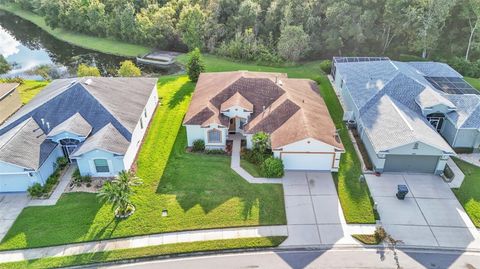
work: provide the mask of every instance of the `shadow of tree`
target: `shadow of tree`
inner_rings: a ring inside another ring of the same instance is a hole
[[[179,90],[177,90],[168,103],[169,107],[169,108],[173,108],[179,104],[192,94],[192,93],[194,89],[194,83],[189,81],[190,82],[185,83],[181,86]]]

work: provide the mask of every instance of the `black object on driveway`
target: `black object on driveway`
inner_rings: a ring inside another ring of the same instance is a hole
[[[404,200],[406,195],[407,195],[409,191],[408,190],[407,186],[402,184],[397,186],[397,190],[396,197],[400,200]]]

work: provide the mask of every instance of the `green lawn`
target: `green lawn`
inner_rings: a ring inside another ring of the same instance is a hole
[[[242,158],[240,161],[240,166],[245,170],[251,175],[258,178],[262,177],[260,169],[261,169],[259,166],[246,160]]]
[[[78,33],[59,28],[53,29],[46,24],[44,18],[29,11],[23,10],[17,5],[0,3],[0,9],[8,11],[33,23],[56,38],[80,47],[97,51],[110,54],[133,57],[149,52],[152,49],[141,45],[133,44],[108,38],[96,37]]]
[[[459,159],[454,158],[455,162],[464,173],[466,177],[465,178],[460,188],[453,190],[459,201],[462,205],[472,221],[476,227],[480,228],[480,168]]]
[[[244,70],[254,71],[287,73],[290,78],[308,78],[317,81],[319,84],[320,92],[324,99],[328,107],[330,113],[339,131],[340,136],[345,147],[346,153],[342,155],[339,172],[334,174],[334,178],[336,183],[340,201],[347,221],[349,223],[375,223],[375,217],[368,187],[366,183],[360,183],[359,178],[361,174],[361,165],[346,128],[342,121],[343,115],[343,110],[334,91],[327,78],[319,66],[320,61],[313,61],[304,63],[300,65],[277,67],[261,66],[254,64],[233,62],[230,60],[212,55],[204,55],[203,58],[208,72]],[[183,55],[177,59],[182,63],[186,62],[187,56]],[[256,171],[247,165],[243,167],[252,174]]]
[[[282,186],[272,184],[249,184],[230,169],[230,159],[225,156],[203,155],[185,153],[186,133],[181,123],[189,102],[194,86],[186,76],[161,77],[158,86],[159,95],[162,99],[162,104],[157,110],[138,158],[138,175],[145,182],[137,188],[137,194],[132,198],[137,210],[134,215],[123,221],[114,220],[110,206],[99,203],[95,194],[81,193],[64,194],[55,206],[25,208],[0,244],[0,249],[36,247],[135,235],[184,230],[225,227],[282,224],[286,224]],[[169,217],[161,217],[161,209],[168,209]]]
[[[268,237],[264,238],[252,238],[225,240],[220,240],[186,243],[171,244],[149,247],[101,252],[54,258],[47,258],[10,263],[1,264],[0,267],[4,269],[21,269],[25,268],[32,269],[55,268],[60,267],[85,265],[106,262],[112,262],[120,260],[144,258],[175,253],[176,254],[185,253],[210,251],[228,249],[260,248],[273,247],[277,246],[286,239],[284,237]]]
[[[480,80],[479,78],[475,78],[465,77],[465,80],[468,82],[474,87],[478,90],[480,91]]]
[[[40,92],[43,88],[49,84],[49,82],[45,81],[25,80],[24,81],[18,88],[19,93],[21,97],[22,103],[22,104],[26,104],[27,103]]]

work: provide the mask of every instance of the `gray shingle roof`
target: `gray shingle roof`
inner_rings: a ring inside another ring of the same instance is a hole
[[[72,155],[73,157],[77,157],[96,149],[100,149],[116,154],[121,155],[125,154],[129,146],[130,142],[125,139],[112,124],[108,124],[102,128],[102,129],[92,136],[83,142]]]
[[[453,112],[447,114],[447,117],[455,124],[457,128],[472,128],[476,129],[480,128],[480,96],[476,95],[445,95],[452,103],[454,103],[457,109]]]
[[[58,125],[49,132],[48,135],[50,137],[57,135],[63,132],[68,132],[81,136],[85,137],[89,135],[92,130],[92,128],[90,124],[78,113],[74,114],[74,115]]]
[[[436,62],[408,62],[409,65],[421,72],[425,76],[446,77],[462,77],[462,75],[460,74],[448,65],[444,63]]]
[[[57,145],[57,144],[47,139],[45,134],[33,118],[29,118],[8,132],[8,133],[4,135],[0,141],[0,160],[9,163],[25,168],[36,170],[40,167]]]

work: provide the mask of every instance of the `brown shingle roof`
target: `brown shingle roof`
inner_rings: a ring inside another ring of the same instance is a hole
[[[255,133],[261,131],[268,132],[271,136],[272,148],[278,148],[308,138],[313,138],[343,150],[343,144],[338,140],[336,129],[323,99],[318,93],[318,88],[314,81],[306,79],[289,79],[285,74],[238,71],[239,72],[205,73],[201,74],[184,121],[184,125],[198,125],[207,126],[213,123],[220,123],[228,127],[228,119],[220,113],[222,107],[226,107],[233,103],[243,106],[252,105],[253,112],[245,129],[245,133]]]
[[[13,90],[19,86],[19,84],[17,83],[0,83],[0,100],[3,99],[4,96],[8,94]]]
[[[247,110],[248,111],[252,111],[253,113],[253,104],[250,102],[238,92],[237,92],[232,96],[228,99],[228,100],[221,104],[221,106],[220,111],[224,111],[234,106],[239,106]]]

